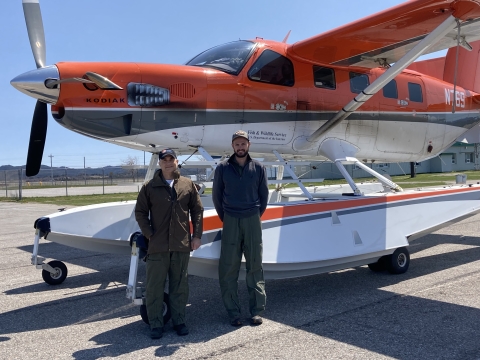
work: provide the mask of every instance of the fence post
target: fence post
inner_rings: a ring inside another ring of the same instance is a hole
[[[102,182],[103,192],[103,196],[105,193],[105,179],[104,172],[104,168],[102,168]]]
[[[4,171],[5,177],[5,195],[6,199],[8,197],[8,193],[7,186],[8,186],[7,183],[7,175],[6,171]]]
[[[23,171],[22,167],[19,171],[18,169],[19,181],[19,200],[22,200],[22,179]]]
[[[68,185],[67,174],[67,170],[65,167],[65,184],[66,192],[66,196],[68,196]]]

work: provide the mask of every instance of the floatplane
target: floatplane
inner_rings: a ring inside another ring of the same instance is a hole
[[[411,1],[308,39],[288,45],[288,34],[281,43],[260,38],[231,42],[204,51],[183,65],[131,63],[63,62],[47,66],[43,28],[38,0],[23,0],[25,19],[37,69],[18,76],[10,82],[18,90],[38,100],[33,116],[26,170],[27,176],[37,175],[41,163],[47,128],[47,104],[51,105],[52,118],[67,129],[115,144],[152,153],[145,181],[153,176],[160,148],[169,147],[184,155],[199,152],[213,169],[217,163],[217,156],[225,157],[232,152],[229,135],[239,129],[249,132],[253,155],[278,164],[298,183],[301,200],[272,190],[269,205],[263,217],[264,269],[267,278],[285,278],[315,274],[366,264],[374,271],[387,269],[394,273],[404,273],[409,267],[408,243],[415,238],[480,212],[480,186],[476,184],[406,191],[367,165],[376,162],[417,162],[434,157],[457,141],[479,141],[480,80],[475,74],[479,64],[480,36],[480,0],[419,0]],[[137,303],[142,302],[135,286],[139,252],[134,236],[140,231],[133,215],[135,201],[79,207],[37,219],[32,263],[42,270],[45,281],[51,284],[61,283],[67,275],[66,265],[59,261],[46,263],[38,254],[40,238],[82,249],[132,255],[127,295]],[[307,188],[290,168],[294,161],[333,161],[347,181],[350,190],[330,195]],[[213,209],[206,208],[202,246],[191,254],[190,274],[216,278],[222,225]],[[374,176],[382,186],[376,191],[363,191],[346,170],[345,164],[354,164]],[[449,48],[445,57],[415,62],[419,56]]]

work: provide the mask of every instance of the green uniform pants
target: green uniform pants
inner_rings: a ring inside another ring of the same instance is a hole
[[[146,305],[148,317],[151,329],[164,326],[163,319],[163,306],[165,282],[168,274],[169,282],[169,305],[171,310],[172,320],[174,325],[185,324],[185,310],[189,294],[188,281],[188,265],[190,254],[189,252],[176,252],[166,252],[151,254],[147,255],[146,268]]]
[[[240,267],[243,253],[246,261],[246,280],[249,297],[249,305],[251,316],[259,315],[264,311],[266,303],[265,285],[263,273],[262,260],[262,253],[263,249],[262,240],[261,220],[259,214],[246,218],[237,218],[224,214],[222,238],[221,241],[221,253],[219,263],[219,279],[222,298],[231,321],[232,320],[240,317],[241,311],[238,296],[238,280]]]

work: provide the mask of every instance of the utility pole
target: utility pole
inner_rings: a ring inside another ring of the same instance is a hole
[[[85,161],[85,157],[83,158],[84,160],[84,174],[85,186],[86,184],[86,170]]]
[[[55,157],[51,154],[47,157],[50,157],[51,161],[51,177],[52,187],[54,183],[53,182],[53,171],[52,162],[52,158]]]

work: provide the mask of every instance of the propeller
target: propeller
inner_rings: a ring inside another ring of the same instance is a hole
[[[47,108],[47,104],[38,100],[36,104],[32,120],[29,145],[26,166],[26,176],[34,176],[38,174],[41,165],[46,137],[48,117]],[[37,68],[45,67],[46,61],[46,49],[43,23],[39,4],[39,0],[22,0],[24,15],[31,47]]]
[[[44,148],[47,130],[47,121],[48,117],[47,112],[47,104],[41,101],[37,101],[34,112],[31,128],[29,145],[26,166],[26,175],[28,177],[37,175],[39,171],[43,155]]]

